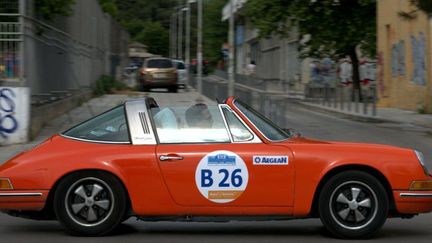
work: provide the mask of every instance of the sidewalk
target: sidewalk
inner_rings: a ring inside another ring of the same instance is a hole
[[[377,116],[370,115],[370,109],[367,116],[362,113],[363,108],[361,103],[359,104],[358,113],[354,112],[354,106],[351,107],[351,111],[346,110],[347,105],[345,105],[345,111],[338,108],[329,107],[311,102],[301,101],[297,101],[297,103],[303,106],[319,112],[328,113],[344,118],[366,122],[385,123],[392,123],[396,126],[399,124],[408,126],[417,127],[424,130],[432,135],[432,114],[420,114],[414,111],[410,111],[394,108],[385,108],[377,107]]]
[[[25,144],[20,144],[5,146],[0,146],[0,164],[17,154],[23,151],[31,148],[42,142],[53,135],[66,130],[71,127],[92,117],[105,111],[123,103],[127,100],[141,98],[147,96],[151,96],[162,106],[167,104],[180,103],[187,105],[189,105],[196,101],[208,103],[212,103],[212,101],[194,91],[186,92],[180,89],[179,93],[153,92],[152,93],[132,92],[127,92],[120,94],[106,95],[92,99],[69,112],[62,115],[48,123],[36,137],[33,141]]]

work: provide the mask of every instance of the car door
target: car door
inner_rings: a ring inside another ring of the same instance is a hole
[[[265,144],[249,129],[229,107],[221,105],[215,109],[210,108],[214,123],[222,123],[222,126],[214,124],[212,128],[201,131],[200,135],[205,137],[195,141],[190,137],[175,143],[161,139],[156,149],[156,155],[167,187],[175,203],[182,206],[252,206],[256,207],[267,206],[292,206],[293,202],[294,163],[292,163],[293,155],[290,150],[277,144]],[[221,136],[221,132],[227,135],[225,142],[218,137],[214,142],[208,142],[213,139],[213,135]],[[176,132],[170,132],[173,136]]]

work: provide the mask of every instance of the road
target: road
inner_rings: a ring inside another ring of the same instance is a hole
[[[234,242],[332,242],[336,240],[327,235],[318,219],[311,219],[286,221],[254,222],[206,223],[142,222],[131,219],[126,222],[117,230],[113,236],[98,239],[73,237],[66,234],[57,222],[40,222],[11,217],[0,213],[0,228],[1,242],[75,242],[143,242]],[[292,127],[302,132],[304,136],[312,137],[320,139],[382,143],[415,148],[425,152],[426,157],[432,162],[432,136],[427,134],[423,129],[406,125],[364,123],[337,118],[319,113],[312,112],[291,103],[286,113],[287,117],[287,127]],[[410,220],[402,219],[389,219],[377,236],[369,242],[430,242],[432,238],[432,214],[418,216]]]

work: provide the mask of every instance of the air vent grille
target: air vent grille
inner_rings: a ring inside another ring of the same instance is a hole
[[[139,112],[139,115],[143,130],[144,134],[150,134],[150,131],[147,119],[146,118],[146,114],[143,112]]]

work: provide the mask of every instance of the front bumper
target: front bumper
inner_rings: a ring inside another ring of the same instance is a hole
[[[432,211],[432,191],[394,191],[393,194],[395,201],[397,211],[402,214],[412,214],[427,213]]]
[[[0,193],[0,211],[15,210],[32,210],[36,211],[44,209],[45,204],[48,194],[48,190],[15,190],[5,191],[1,190]]]

